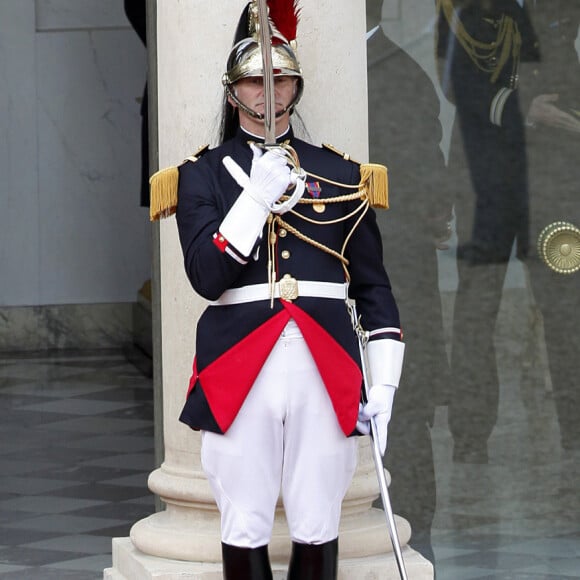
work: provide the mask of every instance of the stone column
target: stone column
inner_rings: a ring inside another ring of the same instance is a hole
[[[183,404],[194,352],[196,320],[204,308],[204,301],[193,293],[185,276],[174,217],[160,223],[160,265],[162,374],[165,460],[149,477],[149,488],[165,502],[166,509],[136,523],[129,537],[113,540],[113,568],[105,571],[106,579],[221,579],[221,550],[218,512],[200,465],[200,437],[176,420]],[[246,0],[164,0],[157,2],[156,43],[156,60],[158,103],[158,146],[160,167],[178,164],[205,142],[215,144],[222,99],[221,77],[239,16]],[[342,2],[338,10],[336,0],[302,0],[302,17],[298,34],[299,54],[304,68],[305,94],[300,111],[314,143],[329,142],[349,152],[356,159],[367,160],[367,140],[365,13],[364,0]],[[359,467],[343,507],[340,542],[341,556],[340,579],[398,578],[382,511],[370,507],[379,492],[367,440],[361,442]],[[284,579],[290,547],[285,520],[281,508],[277,515],[270,550],[276,579]],[[431,565],[405,545],[411,534],[407,522],[397,518],[409,574],[414,580],[433,578]]]

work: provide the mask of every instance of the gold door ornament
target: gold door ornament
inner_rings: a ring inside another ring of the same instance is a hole
[[[540,234],[538,240],[538,252],[541,258],[548,267],[561,274],[572,274],[580,269],[580,229],[569,222],[559,221],[551,224],[545,227]]]

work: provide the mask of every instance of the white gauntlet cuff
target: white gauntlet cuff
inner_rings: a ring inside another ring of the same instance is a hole
[[[370,373],[370,384],[374,385],[378,384],[387,385],[398,387],[401,375],[404,356],[405,343],[391,339],[380,339],[368,342],[366,350]]]
[[[220,233],[242,256],[249,257],[253,250],[265,224],[269,211],[264,205],[258,202],[244,189],[234,204],[225,217],[219,228]]]
[[[503,112],[506,102],[513,91],[514,90],[506,87],[502,87],[496,94],[494,98],[490,107],[490,122],[495,125],[501,127],[502,125],[502,120]]]

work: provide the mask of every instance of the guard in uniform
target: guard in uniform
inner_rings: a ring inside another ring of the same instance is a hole
[[[257,37],[255,1],[244,10],[224,75],[225,99],[223,143],[216,149],[206,150],[179,167],[176,215],[187,275],[195,291],[211,302],[198,321],[196,354],[188,396],[180,420],[202,433],[202,464],[220,509],[224,575],[225,579],[272,579],[268,549],[280,488],[293,545],[288,577],[292,580],[324,580],[337,578],[338,538],[341,504],[356,468],[356,434],[368,433],[370,416],[376,417],[383,453],[396,388],[399,382],[404,352],[397,308],[383,264],[381,238],[370,203],[386,205],[386,173],[383,168],[357,164],[330,148],[319,148],[294,137],[289,119],[302,93],[304,82],[293,44],[298,17],[296,3],[270,1],[270,25],[273,31],[272,56],[275,84],[277,146],[264,146],[264,99],[262,60]],[[367,350],[372,381],[368,400],[361,404],[362,373],[357,340],[346,300],[355,300],[361,324],[371,334]],[[152,213],[170,211],[175,202],[152,203]],[[164,172],[152,181],[165,181]]]
[[[537,50],[527,13],[516,0],[437,0],[438,20],[437,54],[443,92],[456,105],[456,119],[449,156],[449,170],[453,176],[456,225],[458,239],[457,262],[459,282],[454,308],[451,364],[453,392],[449,399],[449,426],[454,439],[453,459],[458,462],[487,463],[487,441],[497,420],[499,397],[499,385],[493,337],[505,275],[514,243],[518,258],[525,258],[529,248],[529,208],[524,119],[520,105],[519,70],[521,61],[535,59]]]

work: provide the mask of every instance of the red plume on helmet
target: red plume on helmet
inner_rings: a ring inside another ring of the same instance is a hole
[[[250,77],[262,77],[264,73],[262,53],[258,35],[259,26],[258,15],[258,0],[251,0],[245,8],[236,30],[235,41],[226,64],[226,71],[222,78],[227,100],[227,104],[235,103],[236,107],[250,116],[262,120],[264,114],[253,110],[239,100],[233,86],[242,79]],[[280,116],[288,110],[292,111],[301,99],[304,87],[302,70],[296,54],[296,40],[299,15],[298,0],[267,0],[269,13],[268,18],[271,31],[271,43],[272,69],[275,77],[290,76],[296,79],[296,90],[291,103],[281,111],[277,111],[276,115]],[[223,136],[231,136],[230,127],[224,126]],[[232,114],[229,118],[234,122],[236,116]]]
[[[269,17],[276,29],[284,38],[290,42],[295,41],[297,36],[297,29],[301,10],[298,5],[298,0],[268,0],[269,13]],[[281,41],[274,36],[272,40],[274,44]]]

